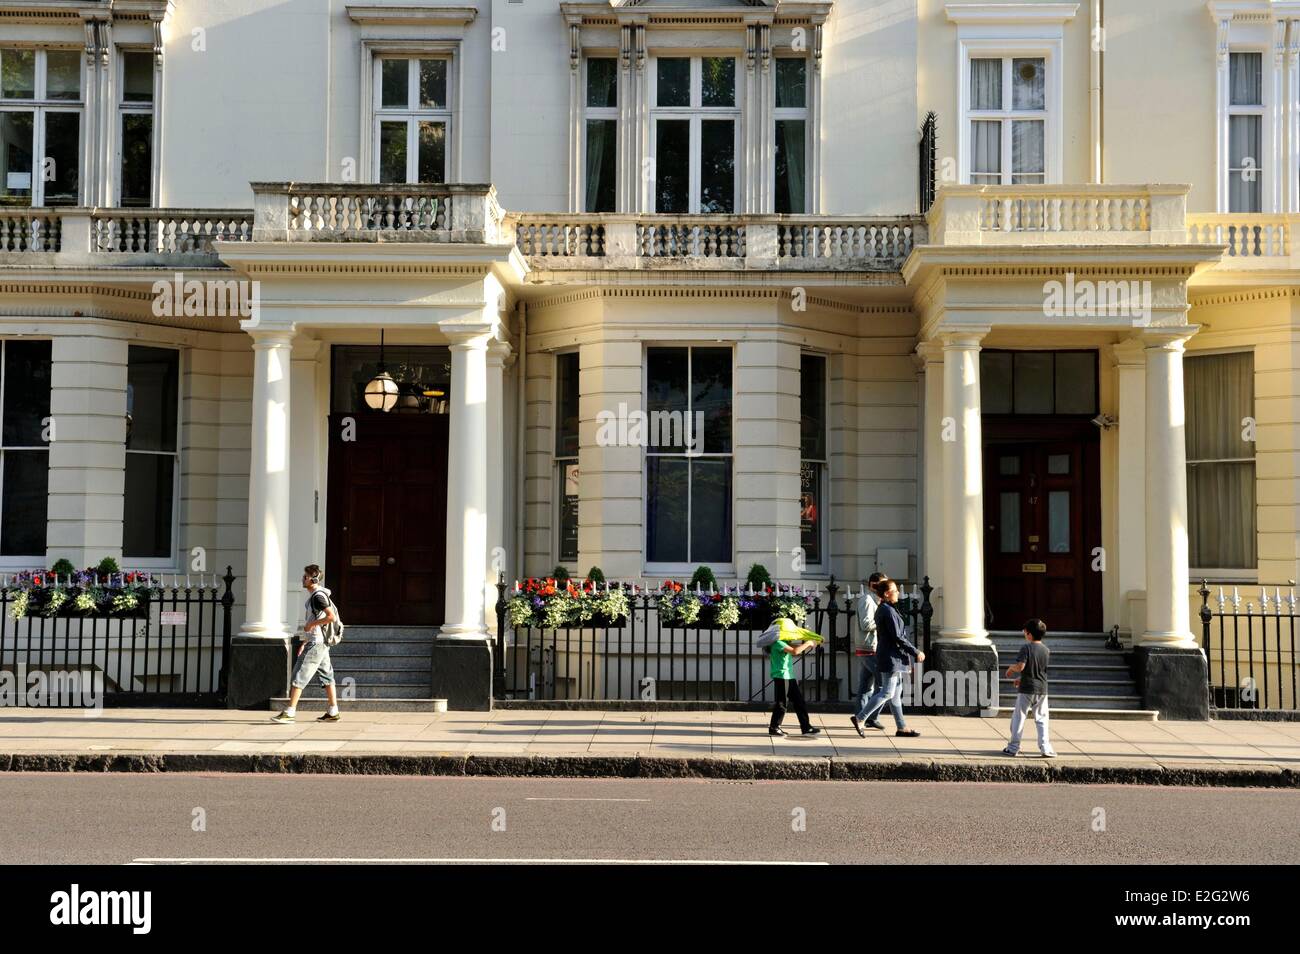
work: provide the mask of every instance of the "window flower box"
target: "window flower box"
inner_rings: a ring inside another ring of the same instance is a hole
[[[67,575],[56,574],[40,571],[26,571],[16,574],[1,590],[8,614],[12,619],[33,618],[104,618],[143,619],[148,617],[151,598],[150,581],[147,575],[139,573],[98,574],[93,568]]]
[[[560,629],[573,628],[621,628],[626,622],[629,611],[628,598],[621,585],[615,584],[602,584],[591,581],[557,580],[553,578],[533,578],[516,585],[516,594],[507,601],[506,608],[509,623],[516,628]]]
[[[725,587],[720,591],[693,591],[679,582],[668,580],[661,585],[658,592],[658,611],[661,625],[670,628],[685,628],[751,630],[765,630],[775,618],[785,616],[801,626],[807,617],[808,609],[807,599],[791,587],[778,587],[750,593],[740,586]]]

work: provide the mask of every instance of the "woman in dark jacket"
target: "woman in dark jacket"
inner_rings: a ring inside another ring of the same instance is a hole
[[[926,656],[906,639],[904,623],[895,606],[899,597],[897,585],[893,580],[883,580],[880,584],[881,603],[876,616],[877,639],[876,658],[881,686],[868,701],[865,707],[865,726],[883,730],[877,716],[886,703],[890,704],[896,725],[896,737],[918,737],[921,733],[907,728],[903,716],[901,697],[903,682],[914,661],[923,662]],[[862,734],[855,717],[853,726]]]

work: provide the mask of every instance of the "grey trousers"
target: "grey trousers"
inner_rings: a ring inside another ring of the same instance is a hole
[[[1036,727],[1040,752],[1046,754],[1052,752],[1049,737],[1049,711],[1047,694],[1030,694],[1018,693],[1011,719],[1010,738],[1007,749],[1012,752],[1019,752],[1022,734],[1027,716],[1032,713]]]

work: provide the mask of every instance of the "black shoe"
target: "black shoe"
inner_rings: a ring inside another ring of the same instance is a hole
[[[873,719],[866,722],[865,725],[870,728],[877,730],[884,730],[883,726],[877,719]]]
[[[821,729],[817,727],[810,727],[802,730],[802,735],[808,736],[820,734]]]
[[[911,729],[901,729],[896,731],[895,735],[898,737],[904,737],[913,738],[918,737],[922,734],[919,731]]]
[[[769,736],[785,736],[788,734],[779,728],[774,729],[769,729]]]
[[[851,723],[859,736],[862,738],[866,737],[864,730],[856,715],[851,717]]]
[[[331,723],[340,721],[341,717],[339,713],[331,714],[327,712],[315,720],[321,722],[329,722]]]

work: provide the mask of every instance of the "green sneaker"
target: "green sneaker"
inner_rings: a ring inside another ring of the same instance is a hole
[[[331,714],[327,712],[315,720],[319,722],[326,722],[331,723],[340,721],[341,716],[339,713]]]
[[[281,711],[270,719],[276,723],[289,724],[296,723],[295,715],[291,714],[286,711]]]

